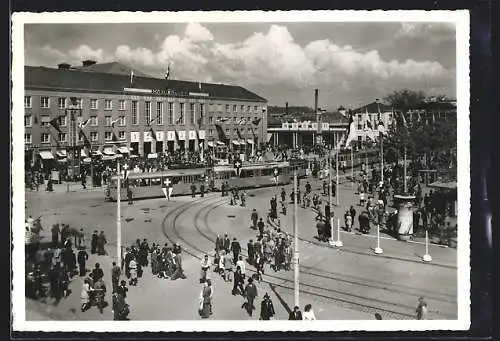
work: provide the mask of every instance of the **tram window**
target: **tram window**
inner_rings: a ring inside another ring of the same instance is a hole
[[[175,177],[172,177],[172,184],[178,184],[180,182],[181,178],[177,176],[173,176]]]

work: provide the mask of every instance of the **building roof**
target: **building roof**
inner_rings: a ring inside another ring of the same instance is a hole
[[[307,121],[316,122],[316,113],[301,113],[303,114],[289,115],[268,115],[268,126],[277,126],[281,127],[281,124],[287,122],[292,122],[295,120],[300,122]],[[343,124],[347,125],[350,120],[339,112],[326,112],[321,114],[321,122],[325,123],[334,124]]]
[[[151,77],[151,76],[136,69],[120,63],[118,62],[112,62],[108,63],[98,63],[90,65],[73,67],[73,69],[84,71],[102,73],[125,75],[130,76],[131,70],[134,72],[134,76],[141,77]]]
[[[61,69],[42,67],[25,66],[25,89],[37,89],[67,91],[110,92],[116,92],[121,93],[126,88],[152,89],[165,91],[168,89],[179,95],[187,95],[190,93],[208,93],[210,97],[215,98],[239,100],[245,100],[257,102],[267,102],[267,100],[248,90],[240,86],[221,84],[216,84],[176,80],[168,80],[149,77],[137,77],[134,75],[132,86],[130,83],[130,75],[126,74],[118,74],[95,72],[86,72],[79,69]]]

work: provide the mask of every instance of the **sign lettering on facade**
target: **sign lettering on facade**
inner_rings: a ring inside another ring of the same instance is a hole
[[[199,133],[199,138],[201,139],[205,139],[205,130],[200,130]]]
[[[167,131],[167,140],[170,141],[175,141],[175,132],[173,131]]]
[[[164,132],[162,131],[157,131],[155,132],[156,136],[156,140],[159,141],[164,141]]]
[[[180,131],[178,132],[179,138],[179,140],[185,140],[186,138],[186,131]]]
[[[140,132],[131,132],[130,135],[130,142],[140,142]]]

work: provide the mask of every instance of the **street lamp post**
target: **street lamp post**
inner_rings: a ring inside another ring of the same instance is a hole
[[[82,110],[78,108],[78,101],[76,97],[70,97],[70,105],[67,111],[69,114],[69,127],[68,131],[69,143],[69,151],[68,155],[71,158],[70,163],[70,173],[68,170],[68,178],[71,174],[71,179],[75,180],[77,175],[75,163],[75,159],[79,157],[78,135],[77,131],[77,127],[75,114],[80,110]],[[68,180],[67,183],[67,192],[71,191],[70,190],[70,185]]]
[[[297,172],[298,171],[294,170],[294,217],[293,221],[294,233],[294,305],[299,307],[299,252],[298,225],[297,216],[298,212],[297,179]]]

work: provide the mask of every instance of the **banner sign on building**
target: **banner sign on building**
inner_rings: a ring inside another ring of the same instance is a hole
[[[317,130],[318,128],[318,124],[319,123],[316,122],[312,123],[312,128],[313,130]]]
[[[175,132],[173,131],[167,131],[167,140],[170,141],[175,141]]]
[[[179,140],[185,140],[186,138],[186,131],[180,131],[178,132]]]
[[[152,135],[150,131],[148,131],[143,133],[143,141],[146,142],[152,142],[153,138],[152,140]]]
[[[156,136],[156,141],[164,141],[164,132],[162,131],[157,131],[155,132]]]
[[[291,124],[291,129],[294,130],[298,130],[298,123],[294,123],[296,122],[292,123]]]
[[[205,130],[200,130],[199,133],[199,139],[205,139]]]
[[[283,123],[282,124],[282,129],[289,129],[289,123],[287,122]]]
[[[189,140],[195,140],[196,138],[196,132],[194,131],[188,131],[188,136]]]
[[[329,123],[322,122],[321,124],[322,128],[322,130],[329,130]]]
[[[140,132],[131,132],[130,135],[130,142],[140,142]]]

